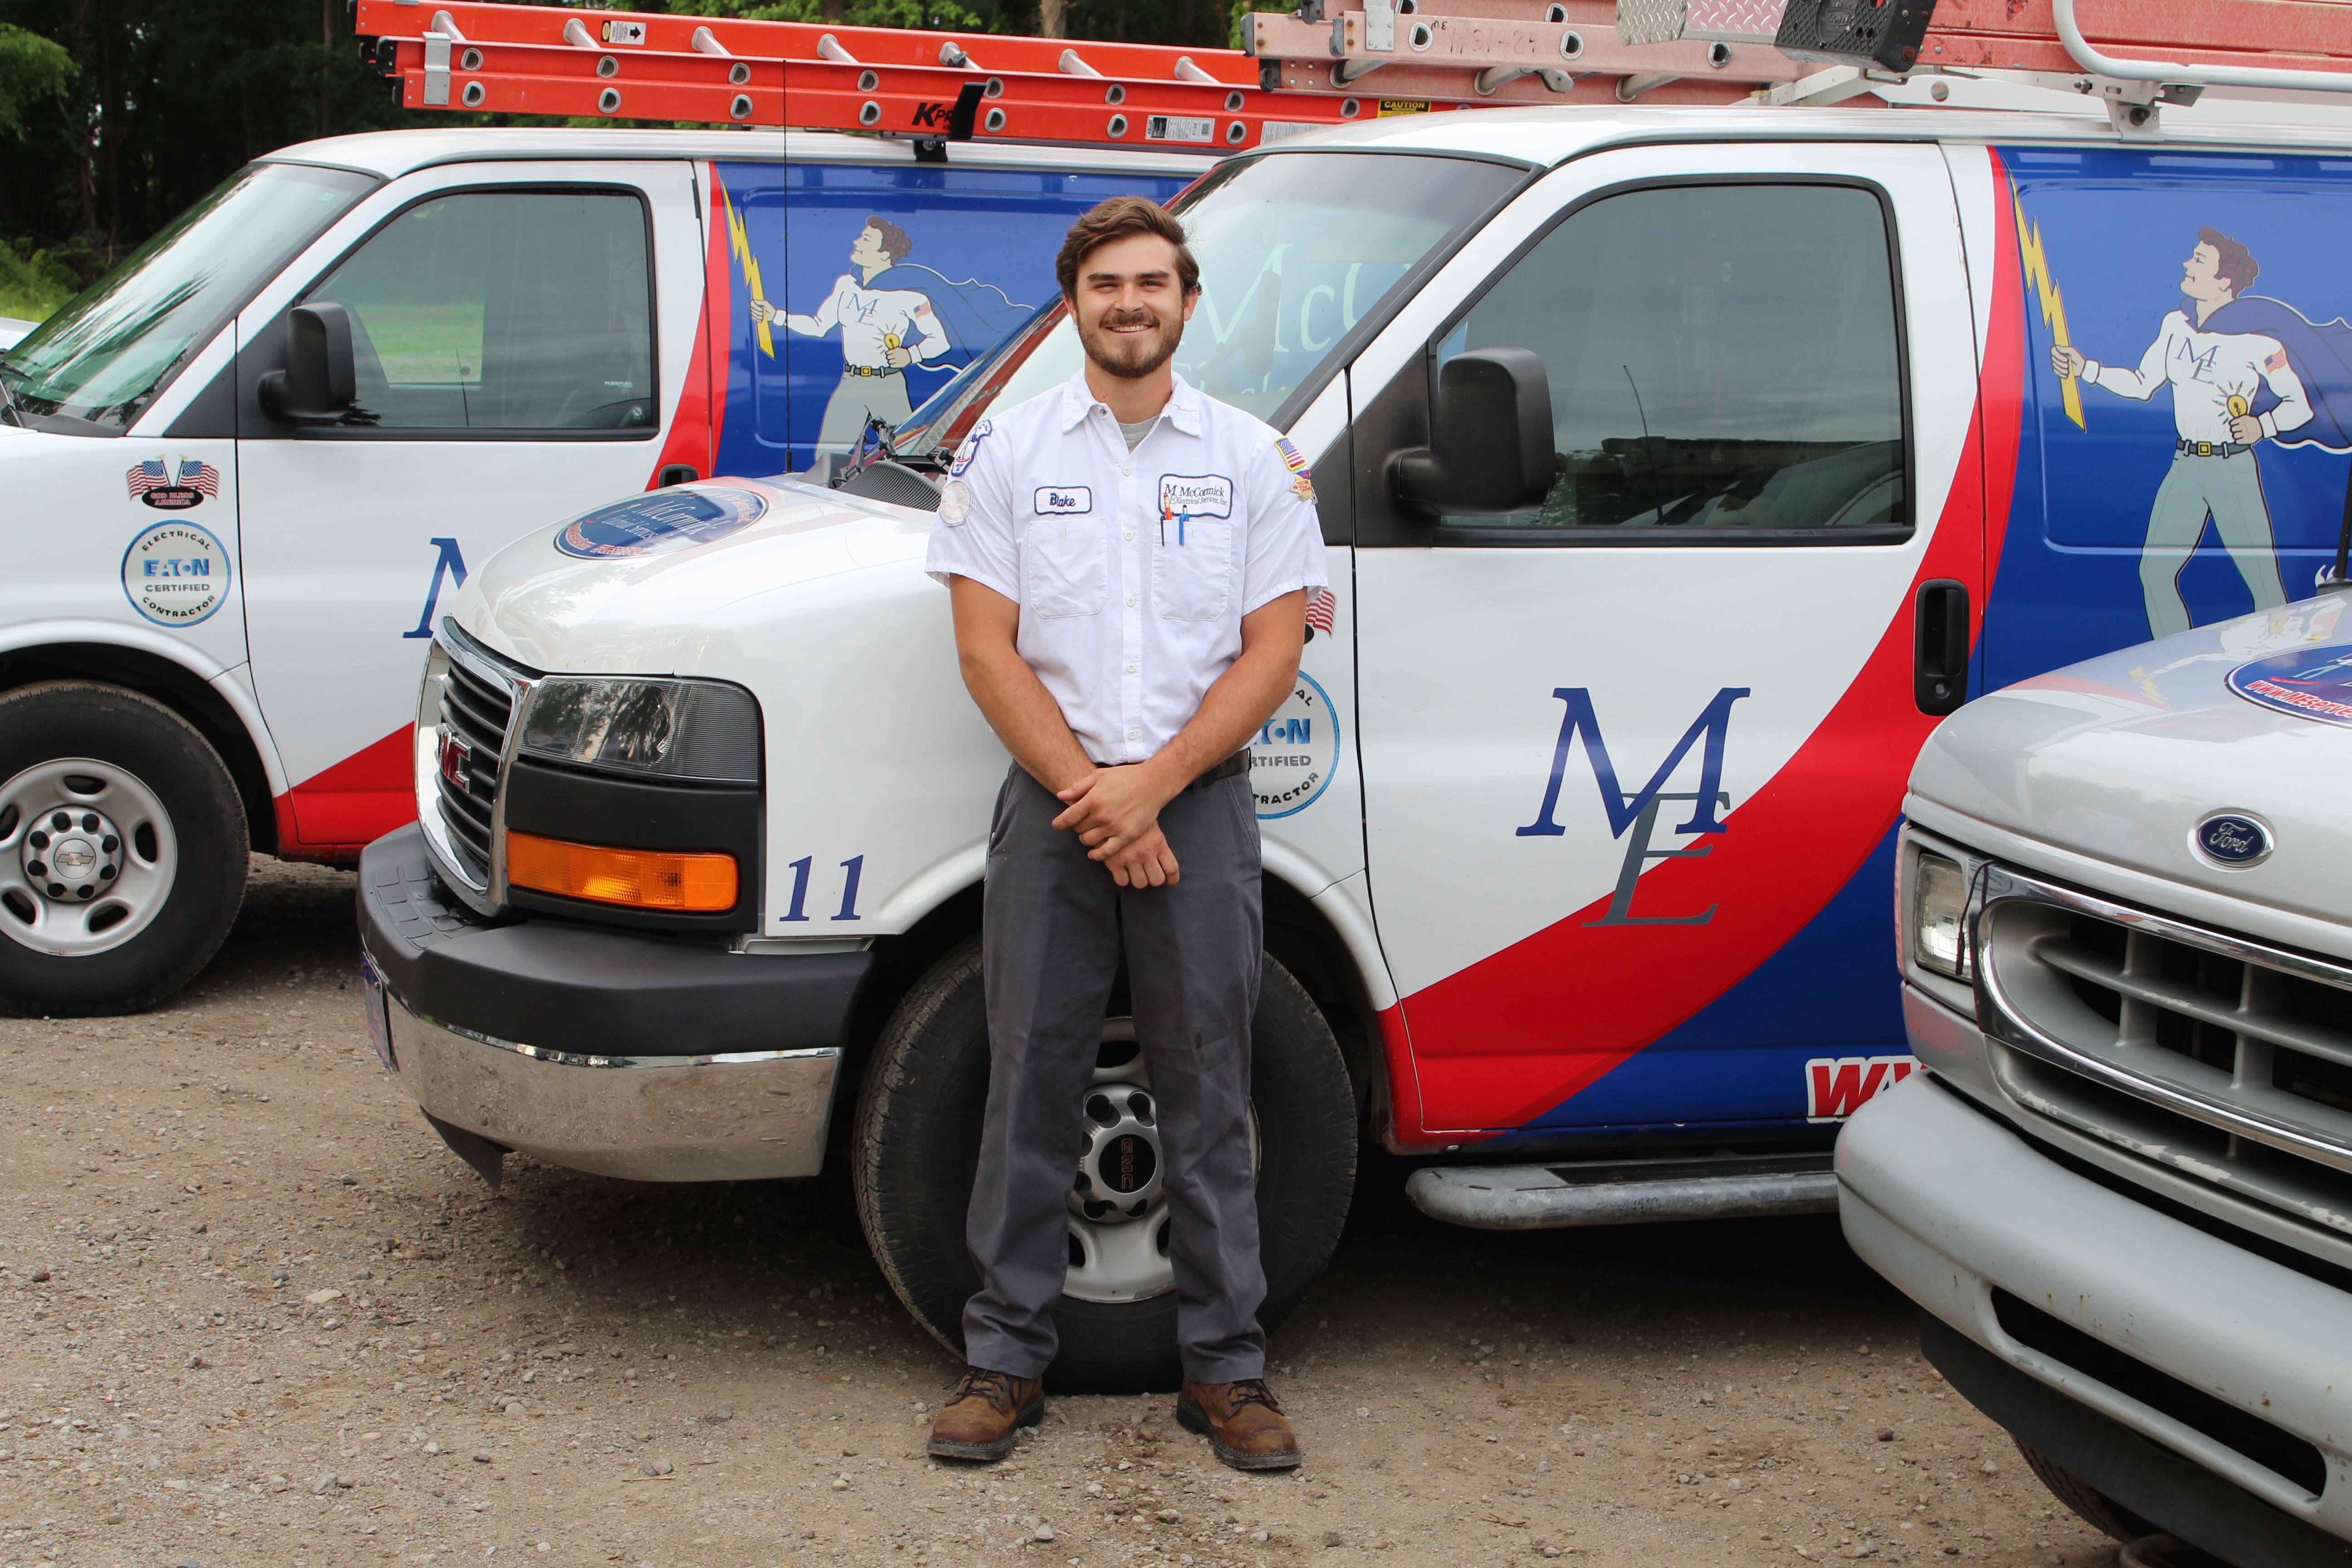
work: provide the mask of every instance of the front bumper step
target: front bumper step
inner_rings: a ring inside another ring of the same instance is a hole
[[[1497,1166],[1429,1167],[1414,1172],[1406,1184],[1407,1195],[1415,1206],[1433,1218],[1477,1229],[1514,1230],[1836,1212],[1838,1189],[1829,1150],[1791,1153],[1740,1154]]]

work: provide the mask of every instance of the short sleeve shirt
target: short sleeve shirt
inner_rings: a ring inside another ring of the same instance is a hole
[[[1190,721],[1206,692],[1241,654],[1241,617],[1291,592],[1328,585],[1326,558],[1307,464],[1271,426],[1177,380],[1171,398],[1150,430],[1130,452],[1110,409],[1092,396],[1082,373],[1060,386],[978,424],[952,461],[925,566],[939,580],[967,576],[1019,604],[1017,650],[1056,701],[1079,743],[1098,765],[1145,762]]]

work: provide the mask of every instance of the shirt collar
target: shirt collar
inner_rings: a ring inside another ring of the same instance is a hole
[[[1174,374],[1171,395],[1162,413],[1180,432],[1198,438],[1202,433],[1202,395],[1180,374]],[[1066,434],[1077,426],[1098,404],[1087,384],[1083,367],[1062,388],[1059,429]]]

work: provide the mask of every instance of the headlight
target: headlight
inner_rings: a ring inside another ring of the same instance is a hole
[[[1912,958],[1922,966],[1958,980],[1969,980],[1971,973],[1964,925],[1968,889],[1964,869],[1949,858],[1922,850],[1914,864],[1910,916]]]
[[[531,696],[520,746],[524,752],[578,765],[682,779],[756,784],[760,777],[760,726],[757,701],[743,689],[714,682],[666,679],[550,677],[539,683]]]

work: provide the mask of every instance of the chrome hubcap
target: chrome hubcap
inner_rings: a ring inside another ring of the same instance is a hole
[[[53,956],[88,956],[121,946],[146,929],[168,898],[176,870],[176,838],[160,799],[139,778],[115,764],[87,759],[63,759],[29,767],[0,785],[0,931],[25,947]]]
[[[1097,1062],[1081,1101],[1083,1139],[1075,1182],[1067,1194],[1069,1259],[1063,1294],[1087,1301],[1120,1302],[1150,1299],[1174,1289],[1169,1252],[1171,1219],[1163,1185],[1165,1163],[1148,1068],[1137,1042],[1131,1017],[1108,1018]],[[1255,1110],[1251,1116],[1252,1163],[1257,1164],[1258,1141]]]

